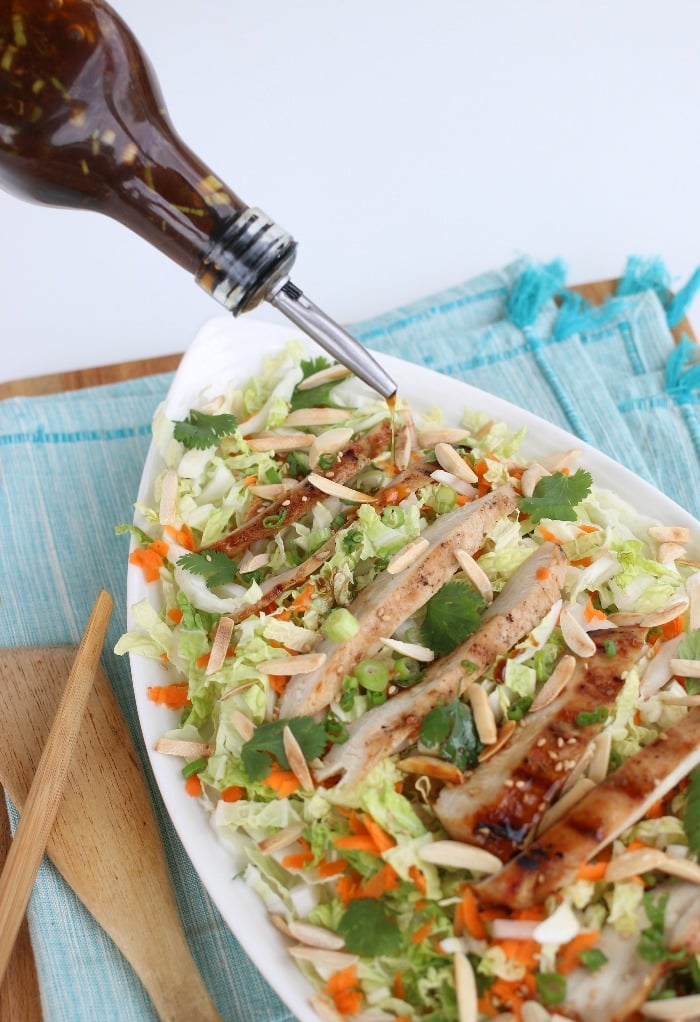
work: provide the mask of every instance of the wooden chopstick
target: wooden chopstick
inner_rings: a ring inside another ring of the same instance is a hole
[[[59,806],[85,709],[98,665],[108,626],[113,603],[108,593],[102,589],[96,600],[72,668],[34,778],[0,878],[0,984],[3,979],[26,908],[37,871]]]

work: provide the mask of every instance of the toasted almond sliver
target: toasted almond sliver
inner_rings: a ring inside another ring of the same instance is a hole
[[[648,533],[650,537],[660,544],[667,543],[687,543],[690,537],[690,532],[688,528],[677,526],[653,526],[648,529]]]
[[[391,638],[383,637],[380,641],[386,646],[403,656],[406,656],[421,662],[429,663],[435,659],[435,653],[427,647],[414,643],[405,642]]]
[[[217,672],[224,664],[234,626],[234,621],[230,618],[225,616],[220,618],[210,654],[205,671],[205,675],[209,676]]]
[[[311,407],[296,410],[290,413],[282,424],[284,428],[289,427],[305,427],[323,425],[332,425],[346,421],[352,414],[349,410],[324,407]]]
[[[329,974],[337,972],[356,964],[359,960],[357,955],[345,952],[318,948],[313,948],[302,944],[292,946],[288,949],[291,956],[311,963],[318,969]]]
[[[557,452],[539,459],[541,465],[550,472],[560,472],[564,469],[573,467],[578,461],[583,453],[580,449],[568,449],[570,450]]]
[[[458,494],[468,498],[476,496],[477,490],[472,484],[460,478],[454,474],[443,469],[437,469],[430,473],[431,477],[434,481],[444,485],[452,489]]]
[[[428,549],[430,545],[429,540],[424,537],[418,537],[410,542],[393,556],[387,565],[386,570],[390,575],[398,574],[410,565]]]
[[[542,709],[554,701],[568,683],[573,674],[576,662],[573,656],[565,653],[558,662],[551,674],[534,700],[530,708],[531,713]]]
[[[175,739],[161,738],[156,742],[154,747],[156,751],[162,754],[182,757],[183,758],[194,758],[207,757],[211,755],[213,751],[213,745],[207,743]]]
[[[671,564],[686,554],[686,549],[683,545],[669,542],[660,544],[657,551],[657,557],[660,563],[666,565]]]
[[[550,827],[595,786],[593,782],[587,778],[580,778],[572,788],[558,799],[543,815],[536,829],[536,836],[542,833]]]
[[[314,994],[310,999],[309,1003],[319,1017],[324,1022],[346,1022],[347,1016],[340,1014],[331,1000],[323,994]]]
[[[251,450],[258,452],[277,451],[286,451],[309,448],[313,442],[313,435],[304,433],[280,433],[276,434],[259,435],[248,438],[246,441]]]
[[[488,577],[475,559],[464,549],[459,548],[455,550],[455,556],[460,566],[471,582],[483,598],[486,603],[491,603],[493,599],[493,590],[492,585]]]
[[[317,467],[319,459],[322,454],[336,455],[348,444],[354,434],[351,427],[339,427],[327,430],[316,436],[309,450],[309,463],[311,468]]]
[[[466,439],[468,434],[466,429],[456,428],[438,428],[419,431],[418,436],[418,442],[421,448],[434,448],[437,443],[447,443],[451,444],[458,443]]]
[[[456,952],[454,956],[454,970],[459,1022],[477,1022],[479,1013],[478,1008],[478,999],[476,981],[473,967],[467,956],[461,952]]]
[[[259,662],[256,666],[258,671],[265,674],[280,676],[291,676],[310,672],[322,667],[327,658],[325,653],[310,653],[272,659]]]
[[[426,755],[413,755],[400,760],[397,765],[399,769],[406,773],[422,775],[444,781],[451,784],[460,784],[463,779],[462,771],[455,765],[439,758]]]
[[[302,943],[312,947],[330,950],[340,950],[345,943],[342,937],[330,930],[304,921],[292,920],[288,925],[291,935]]]
[[[677,695],[672,693],[660,692],[658,696],[659,701],[671,706],[680,706],[691,707],[700,705],[700,695]]]
[[[605,875],[606,881],[615,882],[645,873],[660,868],[664,857],[663,852],[654,848],[644,848],[631,851],[624,852],[609,862]]]
[[[176,469],[169,469],[162,478],[161,487],[161,493],[159,507],[159,520],[162,525],[172,525],[174,522],[178,483],[178,475]]]
[[[486,761],[507,744],[516,729],[516,721],[512,720],[506,720],[499,730],[497,740],[494,744],[486,747],[479,755],[479,762],[481,763]]]
[[[540,480],[551,473],[540,464],[535,462],[528,466],[523,473],[521,479],[521,489],[524,497],[531,497],[535,488]]]
[[[309,482],[322,492],[331,496],[335,496],[343,500],[359,503],[369,503],[374,502],[375,497],[371,495],[345,486],[312,471],[307,477],[308,482]]]
[[[587,769],[593,757],[595,750],[593,742],[589,742],[566,779],[561,791],[562,797],[577,784],[579,779],[584,775],[588,777]]]
[[[565,606],[561,611],[560,624],[562,635],[568,647],[578,656],[582,658],[591,657],[596,651],[596,644],[577,620],[569,608]]]
[[[688,609],[689,600],[684,597],[668,605],[655,611],[643,614],[638,614],[627,612],[619,612],[609,615],[608,620],[619,627],[637,626],[650,628],[661,626],[670,622]]]
[[[286,937],[291,938],[291,933],[290,933],[287,921],[283,916],[272,912],[269,916],[270,921],[276,929]]]
[[[244,574],[257,570],[265,566],[269,563],[269,555],[266,551],[255,555],[250,551],[246,551],[238,566],[239,573]]]
[[[220,696],[220,700],[223,701],[229,699],[246,690],[254,686],[259,686],[261,683],[259,679],[251,679],[248,681],[244,682],[225,692]]]
[[[612,732],[606,729],[599,734],[592,744],[594,749],[593,756],[588,765],[587,770],[587,777],[595,784],[601,783],[607,776],[612,745]]]
[[[309,768],[304,755],[299,744],[290,727],[286,724],[283,730],[283,743],[284,751],[292,771],[299,782],[303,790],[310,791],[314,790],[314,785]]]
[[[685,659],[679,658],[672,658],[670,661],[670,668],[673,675],[684,677],[689,677],[696,678],[700,677],[700,660]]]
[[[537,1002],[533,1001],[527,1001],[522,1004],[521,1011],[522,1022],[550,1022],[551,1018],[549,1011],[544,1006]]]
[[[403,424],[397,432],[394,447],[394,462],[395,466],[398,471],[404,471],[410,463],[411,454],[413,446],[413,440],[411,428],[407,424]]]
[[[640,1011],[645,1018],[667,1022],[690,1022],[700,1017],[700,994],[692,994],[686,996],[648,1001],[641,1005]]]
[[[440,442],[435,445],[434,451],[438,461],[442,468],[468,483],[474,484],[478,482],[478,476],[458,452],[451,444],[444,442]]]
[[[264,484],[253,484],[248,487],[249,491],[254,495],[262,499],[271,500],[275,500],[296,487],[299,483],[295,480],[284,480],[278,483]]]
[[[686,587],[689,599],[689,630],[692,631],[700,628],[700,571],[687,578]]]
[[[252,720],[239,710],[235,709],[230,712],[229,719],[244,741],[249,741],[252,737],[255,730],[255,726]]]
[[[492,923],[492,935],[494,940],[531,940],[534,931],[538,924],[536,920],[504,918],[495,918]]]
[[[492,745],[496,743],[498,736],[498,731],[494,712],[485,689],[480,685],[472,685],[468,691],[469,699],[474,717],[474,721],[480,741],[485,745]]]
[[[480,847],[466,844],[460,841],[444,840],[438,840],[422,846],[418,851],[418,856],[422,861],[445,867],[487,873],[494,873],[501,869],[503,864],[500,859],[492,853]]]
[[[281,830],[258,842],[258,847],[265,853],[275,852],[288,847],[296,842],[303,832],[305,828],[305,823],[300,821],[289,825]],[[287,935],[292,935],[290,931]]]
[[[345,378],[351,374],[351,370],[342,364],[338,363],[320,370],[310,375],[297,384],[297,390],[302,391],[306,391],[327,383],[337,381]]]

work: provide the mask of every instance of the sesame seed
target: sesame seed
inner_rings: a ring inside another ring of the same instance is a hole
[[[513,787],[514,785],[514,781],[510,778],[509,778],[504,781],[504,786],[509,787]]]
[[[564,764],[562,762],[558,762],[555,767],[555,772],[559,772],[563,771],[564,768]]]
[[[282,506],[286,507],[290,506],[291,502],[291,500],[289,499],[287,499],[282,502]]]
[[[515,782],[515,787],[520,790],[524,789],[526,786],[526,782],[523,780],[519,780]]]
[[[537,747],[541,747],[545,745],[546,743],[546,739],[545,737],[541,737],[536,743]]]
[[[565,745],[564,740],[560,735],[557,739],[557,748],[561,748]]]

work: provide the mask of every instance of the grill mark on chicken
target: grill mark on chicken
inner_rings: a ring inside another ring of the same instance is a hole
[[[338,537],[336,532],[300,565],[269,580],[268,584],[262,583],[263,596],[257,602],[242,607],[229,615],[236,625],[253,614],[262,614],[286,592],[299,586],[327,561],[332,557],[335,551]],[[396,477],[376,493],[373,508],[378,512],[395,503],[396,488],[401,487],[401,493],[407,496],[431,482],[426,462],[419,462]],[[353,507],[347,511],[340,529],[350,525],[358,517],[358,509]]]
[[[499,656],[504,654],[539,623],[559,597],[564,578],[566,559],[558,546],[547,542],[534,552],[517,570],[483,616],[479,629],[452,652],[430,666],[421,681],[349,725],[350,736],[348,741],[331,749],[316,775],[320,780],[344,771],[343,785],[356,784],[379,760],[396,752],[404,745],[416,739],[424,717],[440,701],[449,701],[462,694]],[[538,580],[537,573],[547,568],[547,578]],[[468,674],[463,665],[464,660],[475,666]],[[512,607],[517,600],[517,614]]]
[[[516,856],[501,871],[476,885],[479,897],[485,902],[523,908],[542,902],[550,893],[573,881],[580,864],[587,861],[644,815],[650,806],[664,796],[700,762],[700,706],[693,709],[680,721],[623,763],[617,770],[584,796],[573,808],[536,839],[530,847]]]
[[[604,722],[592,722],[583,726],[577,723],[579,714],[613,706],[626,673],[639,656],[643,646],[645,630],[592,632],[597,651],[591,658],[577,661],[573,676],[560,695],[548,706],[525,718],[514,739],[481,767],[476,769],[463,784],[444,788],[435,805],[436,814],[452,838],[483,847],[505,861],[520,849],[536,828],[546,809],[557,797],[592,741],[602,728]],[[608,656],[604,647],[612,639],[618,650],[613,657]]]
[[[299,520],[317,503],[328,497],[305,479],[296,487],[269,504],[251,519],[224,537],[208,547],[201,549],[220,551],[233,558],[259,540],[269,540],[281,529]],[[391,441],[391,423],[387,420],[383,420],[365,435],[352,443],[339,457],[330,469],[320,473],[326,478],[342,484],[350,480],[374,458],[387,449]],[[278,526],[264,526],[264,520],[281,514],[285,512],[283,520]]]
[[[482,544],[485,533],[499,520],[517,508],[517,497],[511,486],[503,486],[482,498],[437,518],[422,534],[431,544],[414,564],[395,576],[384,572],[360,593],[349,608],[361,626],[356,634],[339,645],[325,638],[317,648],[317,652],[325,652],[328,658],[324,666],[315,672],[294,677],[285,690],[280,703],[280,717],[290,717],[316,713],[328,706],[340,691],[343,678],[364,658],[372,655],[379,648],[382,638],[393,634],[397,627],[423,605],[459,568],[453,552],[459,546],[473,553]]]

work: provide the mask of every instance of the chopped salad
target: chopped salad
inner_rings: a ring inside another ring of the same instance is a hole
[[[287,345],[245,384],[227,384],[178,421],[158,410],[152,432],[163,462],[152,506],[137,506],[140,525],[119,527],[132,534],[131,564],[160,594],[130,608],[130,627],[116,651],[166,662],[176,677],[147,694],[164,708],[159,753],[181,759],[183,796],[200,799],[223,841],[234,839],[240,875],[260,896],[296,962],[315,988],[311,1003],[321,1019],[373,1022],[579,1019],[592,1022],[638,1017],[680,1019],[700,1015],[700,569],[698,541],[685,526],[653,520],[594,482],[576,449],[527,457],[525,434],[488,417],[488,409],[466,408],[460,422],[446,422],[437,408],[418,417],[400,396],[395,411],[365,390],[341,366],[310,357],[297,342]]]

